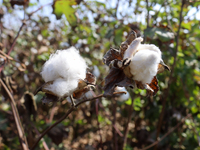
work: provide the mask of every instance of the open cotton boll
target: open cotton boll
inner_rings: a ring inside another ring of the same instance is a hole
[[[57,50],[55,54],[52,54],[47,62],[45,63],[41,73],[42,77],[45,81],[46,82],[53,81],[53,83],[45,87],[45,89],[50,91],[54,93],[56,96],[60,97],[64,96],[68,96],[74,92],[78,86],[78,83],[80,79],[84,80],[86,76],[86,70],[87,66],[85,61],[80,55],[78,50],[77,50],[73,47],[70,48],[65,50]]]
[[[158,69],[158,65],[162,59],[161,56],[161,52],[159,48],[152,44],[141,44],[141,41],[144,40],[140,37],[138,38],[136,38],[131,44],[127,50],[124,55],[124,59],[127,58],[131,58],[131,62],[129,66],[130,67],[130,71],[133,76],[133,79],[139,81],[140,81],[145,84],[147,83],[151,83],[151,82],[153,78],[157,73]]]
[[[127,91],[125,87],[121,87],[117,86],[116,88],[115,86],[115,92],[126,92],[126,94],[120,94],[119,98],[118,96],[117,99],[118,100],[122,102],[128,100],[130,96],[129,92]]]
[[[52,81],[56,79],[61,77],[67,79],[72,79],[76,78],[80,79],[84,79],[86,75],[86,70],[87,66],[84,59],[80,56],[79,51],[74,48],[76,47],[71,47],[71,48],[64,50],[57,50],[56,53],[51,55],[49,59],[44,65],[43,69],[41,73],[42,76],[45,81],[45,82]]]
[[[132,57],[130,65],[130,71],[133,76],[135,80],[140,81],[143,83],[151,83],[151,82],[153,78],[157,73],[158,67],[158,65],[160,61],[160,55],[157,53],[153,51],[147,50],[142,50],[138,52],[137,52],[134,57]]]

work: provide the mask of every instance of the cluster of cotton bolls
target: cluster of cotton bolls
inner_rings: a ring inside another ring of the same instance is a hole
[[[86,72],[87,66],[85,60],[80,56],[79,52],[75,47],[71,47],[71,48],[64,50],[57,50],[54,55],[52,53],[49,59],[44,65],[41,73],[42,77],[46,83],[49,82],[52,82],[43,88],[45,88],[44,90],[50,91],[52,93],[56,96],[60,98],[62,97],[69,96],[78,88],[78,84],[80,80],[84,80],[86,76]]]
[[[43,68],[41,74],[46,83],[50,83],[43,87],[45,91],[49,91],[52,94],[60,98],[69,96],[78,89],[78,84],[80,80],[84,80],[86,77],[86,72],[87,66],[85,60],[80,56],[79,51],[74,47],[64,50],[58,50],[50,56],[49,60],[45,63]],[[141,44],[144,38],[138,37],[131,43],[126,51],[125,51],[123,59],[130,61],[129,67],[130,69],[129,74],[132,74],[132,79],[141,82],[142,84],[151,83],[152,79],[157,74],[158,70],[158,65],[162,63],[164,64],[161,57],[161,52],[159,48],[154,45],[150,44]],[[124,91],[128,93],[120,95],[117,99],[121,101],[125,101],[129,98],[129,94],[124,87],[116,87],[115,90],[116,92],[120,92]],[[98,78],[100,74],[97,66],[94,66],[94,70],[93,72]]]

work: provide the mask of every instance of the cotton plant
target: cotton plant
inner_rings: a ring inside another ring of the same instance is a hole
[[[40,87],[36,92],[41,91],[45,92],[45,97],[42,99],[44,103],[47,102],[57,100],[70,96],[71,98],[72,104],[75,105],[73,99],[74,96],[76,98],[81,96],[82,94],[83,93],[88,91],[91,85],[95,84],[94,77],[92,74],[87,72],[87,65],[85,61],[81,56],[78,50],[74,47],[70,47],[69,49],[63,50],[58,50],[53,54],[51,54],[50,58],[45,63],[42,69],[41,74],[41,75],[45,82],[45,84]]]
[[[142,44],[143,38],[141,37],[137,37],[135,32],[133,31],[132,31],[126,41],[121,44],[120,50],[114,49],[112,48],[105,54],[104,59],[104,63],[110,67],[110,71],[106,78],[105,79],[105,84],[104,89],[106,94],[109,95],[113,92],[116,86],[124,87],[122,86],[136,87],[142,89],[146,89],[148,93],[150,96],[154,96],[157,92],[159,88],[158,85],[158,81],[156,77],[157,74],[162,72],[165,70],[170,70],[168,66],[163,62],[161,53],[160,49],[156,46],[152,44]]]

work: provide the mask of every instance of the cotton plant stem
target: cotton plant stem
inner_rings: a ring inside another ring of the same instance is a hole
[[[131,103],[130,108],[128,112],[129,112],[129,114],[126,126],[124,132],[123,142],[122,145],[122,149],[124,149],[126,145],[127,139],[127,137],[129,129],[128,126],[129,128],[129,123],[130,123],[133,110],[133,100],[134,100],[132,96],[131,101],[132,99]]]
[[[96,115],[98,128],[100,140],[100,145],[103,150],[102,139],[101,130],[99,121],[98,120],[99,111],[98,108],[99,99],[97,99],[95,103],[95,105]]]
[[[23,27],[26,25],[26,21],[31,19],[29,18],[35,13],[40,10],[44,7],[48,5],[54,4],[52,3],[53,2],[49,3],[40,7],[36,10],[32,12],[29,14],[28,13],[29,19],[25,20],[25,7],[24,10],[24,18],[22,22],[22,25],[21,25],[17,34],[12,44],[10,49],[9,50],[7,54],[9,57],[10,54],[13,50],[15,45],[20,33],[21,32]],[[0,68],[0,74],[3,69],[5,64],[4,62],[4,66],[3,64]]]
[[[52,125],[43,131],[42,133],[35,143],[30,150],[34,150],[39,142],[44,136],[45,134],[46,136],[46,133],[52,129],[54,127],[61,122],[72,112],[77,108],[75,107],[71,107],[64,116],[63,116],[57,121]]]
[[[119,131],[119,129],[115,126],[117,125],[112,125],[120,137],[123,137],[123,133],[122,135],[121,131]],[[111,116],[107,114],[104,115],[112,122]],[[102,104],[99,104],[100,106],[103,110],[103,111],[107,112],[106,111]]]
[[[45,135],[46,135],[48,131],[49,131],[54,127],[61,122],[67,117],[68,117],[69,114],[75,110],[76,110],[77,107],[82,104],[88,101],[93,101],[99,98],[104,97],[106,96],[103,94],[101,94],[97,96],[89,99],[84,99],[86,100],[81,101],[73,106],[68,110],[64,116],[63,116],[57,121],[49,127],[43,131],[41,135],[40,135],[35,143],[30,150],[34,150],[39,142],[44,136]],[[113,95],[119,94],[123,94],[127,92],[114,92]]]
[[[113,140],[113,148],[114,150],[118,150],[118,141],[117,143],[118,139],[117,134],[115,129],[114,126],[116,126],[116,116],[117,104],[115,100],[112,100],[112,107],[113,105],[112,110],[113,108],[112,113],[113,118],[112,122],[112,126]]]
[[[14,40],[11,46],[11,47],[8,52],[7,55],[11,55],[10,54],[12,51],[16,43],[17,38],[18,38],[20,33],[22,29],[25,24],[24,20],[23,22]],[[3,69],[5,64],[4,62],[4,66],[3,64],[0,68],[0,73]]]
[[[177,56],[179,41],[179,37],[180,33],[181,25],[183,18],[182,14],[184,5],[185,4],[185,0],[182,0],[181,10],[179,18],[180,22],[179,23],[179,27],[177,32],[176,41],[175,53],[174,57],[174,61],[172,66],[171,73],[169,79],[170,79],[168,83],[168,89],[166,90],[164,95],[168,95],[169,95],[169,91],[172,80],[172,78],[174,73],[175,65],[176,67]],[[163,105],[159,119],[158,126],[157,130],[156,139],[158,139],[160,132],[160,131],[162,124],[164,114],[166,105],[167,97],[168,96],[165,96],[163,100],[162,107]],[[158,148],[156,147],[153,149],[155,150]]]
[[[175,130],[183,123],[184,123],[186,119],[191,117],[191,114],[188,114],[186,117],[181,120],[181,122],[179,122],[176,126],[172,128],[164,135],[158,140],[153,143],[150,145],[142,149],[138,149],[141,150],[145,150],[149,149],[154,146],[156,145],[164,139],[169,135]]]
[[[23,127],[21,123],[18,111],[16,107],[16,104],[11,93],[10,92],[7,87],[2,80],[1,78],[0,81],[0,82],[3,87],[8,95],[10,99],[10,103],[14,117],[16,126],[17,128],[19,139],[21,145],[23,150],[29,150],[29,149],[26,137],[24,132]]]
[[[29,18],[35,13],[42,9],[42,8],[46,6],[51,5],[54,3],[52,2],[49,3],[44,5],[40,7],[36,10],[32,12],[29,14],[28,13]],[[57,0],[55,0],[55,1],[56,1]]]
[[[29,121],[29,122],[34,129],[37,135],[40,136],[40,133],[37,129],[33,123],[34,122]],[[41,141],[42,139],[42,143],[45,150],[50,150],[47,145],[44,139],[42,137]]]

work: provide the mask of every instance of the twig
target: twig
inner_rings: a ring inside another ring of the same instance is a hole
[[[53,121],[54,115],[56,111],[56,104],[55,102],[51,110],[50,115],[48,122],[49,123],[51,123]]]
[[[103,150],[102,139],[101,131],[100,126],[100,124],[98,120],[98,113],[99,115],[98,111],[99,113],[98,108],[98,104],[99,100],[97,98],[97,101],[95,103],[95,107],[96,113],[97,123],[99,132],[100,140],[100,145],[102,149]]]
[[[167,97],[168,93],[169,95],[169,90],[172,80],[172,78],[176,64],[177,59],[177,55],[179,42],[179,37],[181,26],[182,21],[183,19],[182,15],[183,9],[185,2],[185,0],[182,0],[181,10],[179,20],[180,20],[179,25],[178,32],[177,30],[176,42],[175,53],[174,60],[171,71],[170,78],[169,76],[168,88],[165,93],[164,95],[165,95],[164,99],[163,100],[162,107],[163,105],[159,119],[157,131],[157,133],[156,140],[159,137],[160,131],[162,124],[164,113],[166,105]],[[155,147],[155,150],[158,148],[156,147]]]
[[[112,125],[120,137],[123,137],[123,135],[120,130],[115,126],[117,125]],[[104,115],[107,117],[108,117],[108,119],[112,122],[111,116],[107,114]],[[107,112],[106,111],[102,104],[99,104],[100,106],[103,110],[103,111]]]
[[[34,122],[29,121],[29,122],[34,129],[37,135],[40,136],[40,133],[37,129],[33,123]],[[49,150],[49,149],[44,139],[42,137],[42,143],[45,150]]]
[[[64,116],[62,116],[59,120],[49,127],[44,131],[42,133],[35,143],[30,150],[34,150],[38,143],[41,139],[42,138],[43,138],[45,134],[58,124],[64,120],[70,113],[76,109],[76,107],[71,107]]]
[[[89,99],[84,100],[78,103],[74,106],[69,109],[64,116],[63,116],[57,121],[49,127],[44,131],[42,133],[38,139],[35,143],[30,150],[34,150],[38,143],[44,135],[54,127],[61,122],[72,112],[77,108],[75,107],[77,107],[83,103],[87,102],[88,101],[92,101],[102,97],[106,97],[105,96],[104,94],[101,94],[97,96]],[[114,92],[113,95],[119,94],[123,94],[126,92]]]
[[[116,116],[117,104],[115,100],[112,100],[112,107],[113,105],[112,109],[113,107],[112,114],[113,118],[112,123],[113,127],[112,125],[113,139],[113,148],[114,150],[118,150],[118,146],[117,142],[118,144],[117,139],[118,139],[117,136],[116,131],[114,127],[115,125],[116,127]]]
[[[22,29],[25,24],[25,21],[23,21],[21,26],[12,44],[10,49],[9,50],[7,54],[8,54],[9,56],[12,51],[16,43],[17,38],[18,38],[20,33]],[[0,73],[3,69],[5,64],[4,62],[4,66],[3,64],[0,68]]]
[[[119,5],[119,0],[117,0],[117,3],[115,9],[115,17],[117,17],[117,13]]]
[[[18,38],[21,31],[24,25],[26,24],[25,21],[23,21],[21,26],[13,42],[11,47],[8,52],[8,54],[9,56],[12,51],[16,43],[17,38]]]
[[[148,10],[149,6],[149,2],[150,1],[146,0],[146,4],[147,14],[147,29],[149,26],[149,18],[150,20],[149,15],[150,17],[149,12],[149,8]]]
[[[129,112],[129,114],[126,126],[124,132],[123,142],[122,145],[122,149],[124,149],[126,145],[127,139],[127,135],[129,130],[128,126],[129,128],[129,123],[131,120],[131,118],[133,110],[133,100],[134,100],[132,96],[131,101],[132,99],[131,103],[130,108],[128,112]]]
[[[12,110],[14,117],[18,132],[19,138],[20,143],[23,149],[24,150],[29,150],[27,140],[22,126],[19,115],[18,110],[17,110],[15,102],[10,92],[7,87],[2,80],[1,78],[0,81],[0,82],[7,93],[11,101],[10,100]]]
[[[179,122],[176,126],[172,128],[163,136],[161,138],[150,145],[142,149],[138,149],[141,150],[146,150],[156,145],[160,142],[170,134],[182,124],[187,118],[191,117],[191,114],[188,114],[186,117],[181,120],[181,122]]]
[[[40,10],[44,7],[50,5],[52,5],[54,3],[52,2],[49,3],[44,5],[40,7],[36,10],[28,14],[29,18],[35,13]]]

